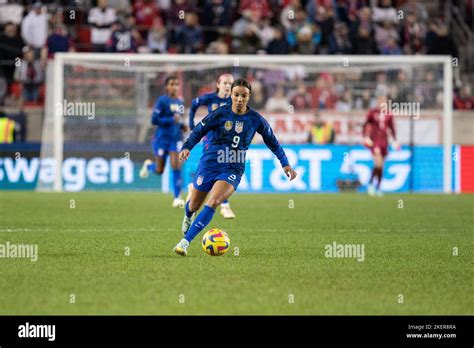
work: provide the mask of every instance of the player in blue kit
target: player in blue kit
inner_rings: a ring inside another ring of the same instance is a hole
[[[155,162],[149,159],[145,160],[140,172],[140,178],[148,178],[150,171],[160,176],[164,171],[167,157],[169,154],[173,175],[174,199],[172,205],[174,207],[184,207],[184,201],[180,197],[182,183],[181,174],[181,163],[178,158],[178,154],[181,148],[183,137],[183,132],[186,127],[183,123],[184,109],[184,105],[182,101],[178,96],[179,80],[174,76],[169,76],[165,82],[165,89],[166,93],[158,98],[154,106],[152,116],[152,124],[157,126],[156,132],[152,142],[152,148],[155,158]]]
[[[230,96],[231,86],[234,80],[232,74],[221,74],[217,80],[216,85],[217,92],[205,94],[192,100],[192,105],[189,112],[189,126],[191,130],[195,128],[194,119],[197,109],[201,106],[207,106],[208,112],[210,113],[214,111],[218,108],[225,105],[230,105],[232,101]],[[231,209],[229,203],[226,199],[220,206],[220,212],[223,217],[227,219],[235,218],[235,215]],[[212,138],[212,131],[203,136],[203,151],[209,148]],[[188,186],[188,196],[186,200],[188,200],[192,192],[193,185],[191,182]]]
[[[178,255],[186,256],[190,242],[210,223],[217,207],[234,193],[238,186],[245,169],[245,155],[256,132],[261,134],[266,145],[278,158],[285,174],[292,180],[298,175],[290,166],[284,151],[275,136],[272,129],[264,117],[247,106],[251,93],[251,85],[246,79],[238,79],[233,82],[231,89],[232,104],[221,107],[207,116],[196,126],[183,146],[179,156],[180,161],[187,160],[193,147],[198,144],[202,137],[212,131],[213,135],[210,146],[202,155],[199,166],[194,177],[194,189],[190,199],[185,205],[185,214],[182,226],[182,232],[186,236],[175,246],[174,250]],[[192,218],[204,202],[210,191],[210,196],[202,210],[192,222]]]

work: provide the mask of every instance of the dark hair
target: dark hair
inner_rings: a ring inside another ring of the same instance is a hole
[[[235,80],[234,81],[231,86],[231,91],[232,91],[234,87],[241,86],[248,88],[250,93],[251,93],[251,84],[245,79],[240,78]]]
[[[178,77],[173,75],[172,75],[168,77],[167,77],[165,81],[165,86],[167,86],[170,81],[173,80],[178,80]]]

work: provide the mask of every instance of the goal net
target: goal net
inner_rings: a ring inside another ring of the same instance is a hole
[[[394,115],[397,137],[402,145],[402,150],[391,152],[387,159],[385,191],[451,192],[453,188],[452,171],[452,69],[450,57],[442,56],[282,56],[150,55],[59,53],[47,68],[47,88],[39,175],[36,189],[46,191],[112,190],[135,189],[168,191],[168,173],[142,181],[137,174],[144,159],[153,158],[150,144],[154,130],[150,120],[153,105],[159,95],[164,94],[164,81],[171,73],[180,79],[180,92],[186,108],[184,123],[188,124],[187,117],[192,98],[215,91],[217,76],[229,72],[236,78],[247,78],[252,84],[251,106],[268,119],[280,141],[289,152],[290,161],[302,170],[300,181],[287,186],[266,167],[275,165],[257,135],[255,149],[249,152],[249,170],[242,184],[243,191],[337,191],[337,179],[353,173],[363,185],[368,179],[371,163],[370,153],[362,145],[362,127],[369,108],[374,107],[378,95],[387,95],[387,109]],[[319,122],[330,124],[334,138],[318,144],[308,143],[313,125]],[[195,149],[193,160],[185,166],[185,180],[189,181],[201,152]],[[200,108],[196,115],[196,121],[207,114],[206,108]]]

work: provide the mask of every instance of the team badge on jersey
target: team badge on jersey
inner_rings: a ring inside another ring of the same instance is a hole
[[[235,129],[236,133],[241,133],[243,129],[243,122],[240,121],[236,121],[235,125]]]
[[[203,180],[204,177],[200,175],[200,177],[199,175],[196,181],[197,185],[200,186],[202,184]]]
[[[184,109],[183,109],[182,105],[178,104],[170,104],[169,109],[170,107],[170,111],[175,113],[182,114],[184,113]]]
[[[219,104],[213,103],[211,107],[212,111],[216,110],[219,106],[217,105]]]
[[[232,129],[233,123],[232,121],[226,121],[224,127],[226,131],[230,131]]]

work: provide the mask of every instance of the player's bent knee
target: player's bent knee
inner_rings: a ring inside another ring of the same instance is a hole
[[[207,201],[207,205],[213,207],[211,208],[216,208],[225,200],[221,197],[212,197]]]

